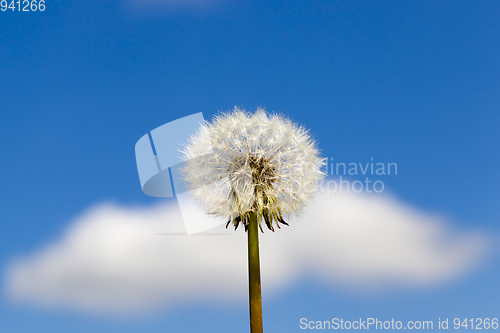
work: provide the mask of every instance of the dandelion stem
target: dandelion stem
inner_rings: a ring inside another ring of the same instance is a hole
[[[263,327],[262,314],[261,293],[260,267],[259,256],[259,252],[258,229],[257,214],[252,212],[250,215],[250,220],[247,231],[248,235],[248,254],[249,276],[249,286],[250,320],[250,333],[263,333]]]

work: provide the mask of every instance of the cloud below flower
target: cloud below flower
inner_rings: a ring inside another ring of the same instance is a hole
[[[109,204],[103,204],[90,209],[72,222],[62,238],[26,256],[13,259],[7,268],[5,290],[12,300],[47,306],[69,307],[87,311],[110,313],[134,313],[176,304],[202,300],[239,302],[245,300],[247,291],[246,236],[242,230],[213,229],[211,235],[201,234],[185,236],[178,205],[168,204],[151,207],[125,207]],[[264,293],[279,292],[301,278],[308,278],[333,285],[367,288],[417,287],[439,284],[467,273],[488,253],[490,241],[483,233],[456,230],[442,218],[418,211],[390,197],[379,195],[337,193],[329,196],[321,193],[313,205],[299,218],[292,219],[289,226],[274,233],[267,231],[261,237],[261,262]]]

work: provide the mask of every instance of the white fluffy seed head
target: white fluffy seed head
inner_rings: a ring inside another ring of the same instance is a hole
[[[240,221],[246,224],[249,212],[258,214],[259,225],[263,217],[269,229],[273,230],[273,221],[284,223],[283,214],[298,214],[313,197],[324,174],[321,169],[325,162],[320,156],[315,143],[304,128],[277,114],[266,114],[265,109],[258,108],[253,115],[236,107],[233,111],[219,115],[211,122],[201,126],[196,135],[190,138],[188,145],[182,153],[185,160],[185,166],[182,171],[189,188],[200,203],[207,209],[208,213],[227,218],[237,226]]]

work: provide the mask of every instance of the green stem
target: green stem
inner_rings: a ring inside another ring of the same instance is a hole
[[[259,259],[259,251],[258,230],[257,213],[250,213],[250,221],[247,232],[248,236],[248,253],[249,275],[249,292],[250,314],[250,333],[263,333],[262,309],[261,298],[260,264]]]

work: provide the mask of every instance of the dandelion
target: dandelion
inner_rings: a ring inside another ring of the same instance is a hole
[[[260,284],[260,272],[258,242],[258,227],[263,233],[262,222],[272,231],[281,224],[288,225],[284,217],[299,213],[312,199],[324,174],[321,169],[324,164],[315,143],[304,128],[277,114],[267,114],[264,109],[259,108],[252,114],[235,107],[233,111],[219,115],[213,121],[202,126],[196,135],[191,138],[183,153],[186,162],[182,171],[189,188],[197,200],[207,209],[207,213],[227,219],[227,228],[231,222],[236,230],[241,222],[248,234],[248,249],[250,293],[250,324],[252,333],[262,332],[262,318]]]

